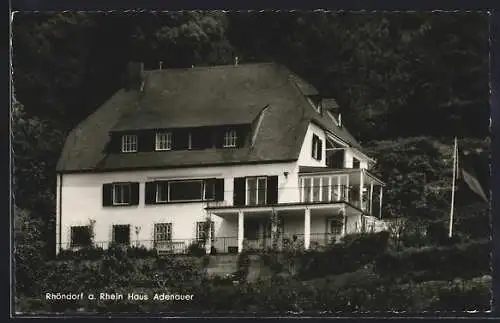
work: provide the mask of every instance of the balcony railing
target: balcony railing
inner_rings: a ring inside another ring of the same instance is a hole
[[[113,246],[121,246],[127,248],[143,248],[169,254],[189,254],[190,246],[196,244],[200,247],[204,247],[203,242],[198,239],[173,239],[168,241],[142,240],[132,240],[128,243],[118,243],[111,241],[97,241],[87,245],[77,245],[69,243],[65,243],[59,244],[62,250],[70,250],[77,251],[83,248],[92,246],[95,248],[107,249]],[[238,253],[238,236],[231,237],[213,237],[211,244],[211,253]],[[286,233],[281,235],[277,240],[277,247],[280,249],[293,246],[298,247],[303,246],[304,238],[304,234]],[[324,246],[340,238],[340,234],[326,233],[310,233],[310,246]],[[273,247],[273,239],[269,236],[262,236],[255,239],[244,239],[244,246],[251,249],[260,250]],[[207,250],[209,245],[207,241]]]

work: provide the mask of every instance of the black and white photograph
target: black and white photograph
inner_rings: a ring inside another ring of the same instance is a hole
[[[412,315],[482,313],[490,311],[492,284],[490,206],[490,14],[486,11],[221,11],[15,12],[11,21],[12,216],[12,284],[13,310],[16,316],[146,314],[156,316],[340,316],[406,313]]]

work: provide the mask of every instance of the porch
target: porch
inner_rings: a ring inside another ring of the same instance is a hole
[[[365,222],[362,213],[357,209],[342,202],[336,203],[323,203],[295,204],[268,206],[236,207],[223,208],[211,207],[207,208],[210,217],[217,216],[223,219],[224,226],[230,229],[225,232],[235,232],[229,238],[216,237],[208,239],[210,247],[214,247],[217,252],[241,252],[244,248],[259,249],[274,247],[281,249],[290,246],[298,246],[308,249],[312,246],[326,245],[341,238],[344,234],[362,231]]]

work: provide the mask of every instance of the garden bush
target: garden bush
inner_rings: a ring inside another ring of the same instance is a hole
[[[248,275],[249,271],[250,261],[250,257],[248,252],[243,251],[238,255],[237,264],[237,268],[238,268],[235,274],[235,277],[238,281],[243,282],[245,281]]]
[[[188,255],[193,256],[200,257],[205,255],[206,254],[206,250],[202,243],[197,241],[195,241],[190,244],[187,251]]]
[[[428,279],[432,277],[436,279],[452,279],[456,277],[469,278],[486,274],[490,272],[490,262],[491,242],[488,240],[483,240],[449,246],[433,246],[425,248],[410,248],[400,252],[388,252],[381,256],[376,261],[376,271],[385,276],[400,277],[404,275],[420,273],[425,272],[424,279]]]
[[[330,245],[323,251],[313,250],[309,250],[301,254],[298,260],[298,274],[303,279],[310,279],[331,274],[336,274],[355,271],[359,268],[373,261],[387,250],[389,238],[389,233],[384,231],[375,233],[365,233],[349,235],[343,238],[340,243],[335,243]]]

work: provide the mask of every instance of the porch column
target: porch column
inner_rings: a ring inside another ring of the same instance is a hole
[[[363,190],[364,186],[363,177],[363,169],[361,169],[360,172],[360,176],[359,191],[359,195],[360,209],[364,211],[363,204]]]
[[[212,219],[212,214],[210,213],[208,213],[208,225],[208,232],[207,237],[208,235],[205,245],[205,249],[207,254],[209,254],[211,253],[212,241]]]
[[[304,224],[304,247],[306,250],[309,249],[310,243],[310,228],[311,222],[310,213],[310,209],[308,208],[305,209]]]
[[[243,249],[244,231],[244,215],[243,211],[240,210],[238,213],[238,252],[241,253]]]
[[[342,217],[343,224],[342,229],[342,234],[340,235],[345,236],[347,233],[347,217],[346,212],[344,207],[343,209],[340,213],[340,214]]]
[[[379,207],[379,218],[381,218],[382,212],[382,206],[383,190],[383,186],[380,186],[380,190]]]
[[[373,211],[372,207],[373,203],[372,204],[373,198],[373,182],[371,182],[370,187],[370,195],[369,199],[370,197],[369,206],[369,212],[371,216],[372,214],[372,209]]]

